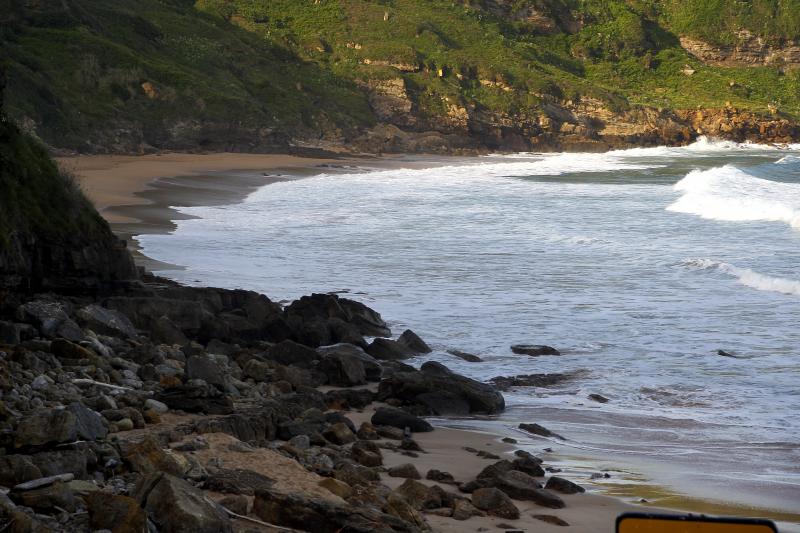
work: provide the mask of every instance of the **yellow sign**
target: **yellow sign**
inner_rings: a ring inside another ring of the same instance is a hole
[[[770,520],[730,518],[718,518],[690,515],[685,516],[677,515],[667,515],[640,513],[626,513],[617,518],[617,533],[778,533],[775,526]]]

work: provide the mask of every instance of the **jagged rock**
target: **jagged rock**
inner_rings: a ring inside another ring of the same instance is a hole
[[[394,492],[402,496],[417,510],[438,508],[442,506],[442,501],[440,492],[420,482],[413,479],[407,479],[401,485],[396,488]]]
[[[361,359],[352,355],[334,352],[324,355],[317,368],[328,378],[328,383],[335,386],[350,387],[366,384],[366,373],[364,365]]]
[[[223,509],[205,496],[202,491],[179,478],[163,473],[154,473],[141,479],[133,492],[133,496],[147,512],[151,520],[165,533],[232,533],[232,527],[227,514]]]
[[[519,471],[511,471],[496,478],[488,480],[488,484],[503,491],[510,497],[517,500],[532,501],[538,505],[550,508],[563,508],[565,504],[562,499],[550,492],[541,488],[539,484],[534,479]]]
[[[343,343],[326,346],[322,346],[317,349],[318,353],[324,357],[331,356],[347,356],[354,357],[360,360],[364,368],[365,376],[366,380],[372,382],[380,381],[382,372],[381,364],[373,357],[367,353],[361,347],[351,344]]]
[[[77,402],[73,402],[65,409],[75,416],[77,437],[83,440],[92,441],[104,438],[107,434],[107,430],[100,415]]]
[[[183,385],[169,388],[156,395],[156,399],[174,410],[181,410],[189,412],[202,412],[208,414],[227,414],[232,412],[233,408],[232,399],[214,387],[206,384],[188,383]]]
[[[78,422],[76,416],[71,412],[65,409],[55,409],[49,410],[43,409],[30,414],[20,421],[14,434],[14,447],[18,449],[29,447],[39,447],[48,445],[75,441],[78,436]]]
[[[383,463],[382,455],[379,447],[374,443],[370,441],[357,441],[351,448],[351,455],[353,459],[361,465],[368,467],[374,467],[381,466]]]
[[[358,438],[347,424],[339,422],[325,429],[322,434],[324,438],[333,443],[339,445],[344,445],[355,441]]]
[[[534,423],[521,423],[518,427],[523,430],[532,434],[537,435],[544,437],[554,437],[565,441],[564,437],[563,437],[538,424]]]
[[[50,338],[61,337],[70,341],[79,342],[86,338],[80,328],[68,315],[69,307],[62,302],[44,299],[38,299],[27,302],[19,307],[17,311],[17,318],[22,322],[30,323],[37,327],[44,337]]]
[[[521,516],[519,510],[505,493],[495,488],[483,488],[473,491],[471,500],[473,505],[478,509],[485,511],[490,515],[508,519],[517,519]]]
[[[397,343],[417,353],[423,353],[421,354],[431,353],[431,348],[415,333],[411,330],[406,330],[397,338]]]
[[[551,490],[565,494],[576,494],[585,492],[584,488],[564,478],[556,476],[551,476],[547,481],[545,488]]]
[[[336,390],[331,390],[325,393],[325,402],[328,408],[333,409],[362,409],[373,402],[374,393],[368,389],[340,389]]]
[[[456,484],[453,475],[448,472],[444,472],[437,469],[430,469],[426,475],[426,479],[442,483],[451,484]]]
[[[424,420],[399,409],[385,407],[381,407],[376,410],[371,419],[373,425],[389,426],[403,429],[408,428],[414,432],[426,432],[433,431],[433,427],[429,423]]]
[[[76,313],[78,320],[86,327],[98,334],[126,338],[135,338],[138,334],[134,326],[126,316],[118,311],[108,309],[96,304],[91,304],[78,310]]]
[[[216,469],[210,472],[204,484],[203,488],[214,492],[235,494],[252,495],[258,490],[272,487],[275,481],[259,473],[253,471],[241,469]]]
[[[310,524],[314,524],[314,531],[321,533],[335,533],[341,531],[356,533],[383,532],[415,532],[420,530],[418,526],[396,517],[367,507],[356,507],[346,504],[341,504],[296,493],[285,493],[273,489],[257,491],[253,506],[253,513],[266,522],[290,528],[307,529]]]
[[[388,469],[388,475],[391,477],[397,477],[417,480],[421,479],[421,475],[417,469],[413,464],[409,463],[405,463],[400,465],[395,466]]]
[[[89,515],[89,522],[92,528],[96,530],[108,529],[115,533],[142,533],[147,531],[147,515],[136,500],[128,496],[113,494],[96,490],[86,497],[87,508]]]
[[[560,352],[556,349],[550,346],[544,345],[513,345],[511,348],[512,352],[516,354],[533,356],[552,355],[560,355]]]
[[[56,480],[48,483],[32,487],[28,487],[28,483],[16,486],[9,492],[9,496],[16,504],[42,511],[47,511],[61,508],[73,513],[77,506],[77,501],[73,492],[66,483],[59,479]]]
[[[365,349],[367,353],[376,359],[386,361],[393,361],[407,359],[413,357],[418,354],[412,350],[394,340],[379,337],[374,339],[372,343]]]
[[[139,440],[120,441],[119,445],[121,458],[125,460],[132,470],[144,474],[149,474],[155,472],[164,472],[178,476],[182,476],[188,469],[189,465],[182,457],[161,446],[154,436],[146,435]]]
[[[202,380],[209,384],[218,386],[225,391],[230,383],[230,372],[228,368],[228,360],[226,356],[220,355],[208,355],[195,355],[188,358],[186,364],[185,372],[188,379],[197,379]]]
[[[545,474],[544,470],[541,466],[541,460],[531,457],[518,457],[512,461],[512,469],[523,472],[533,477],[543,477]]]
[[[294,366],[302,368],[309,368],[314,365],[320,360],[320,355],[314,350],[308,347],[289,340],[285,340],[275,345],[270,347],[265,354],[265,358],[287,366]]]
[[[449,350],[446,352],[465,361],[470,362],[484,362],[479,356],[472,354],[459,350]]]
[[[379,387],[378,399],[385,400],[391,398],[396,398],[406,403],[421,405],[428,409],[431,414],[442,415],[471,413],[493,414],[502,411],[506,405],[502,396],[494,387],[452,372],[443,365],[430,361],[422,365],[422,371],[406,372],[398,372],[382,381]]]

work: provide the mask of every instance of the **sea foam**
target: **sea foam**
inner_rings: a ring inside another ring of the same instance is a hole
[[[706,258],[700,259],[692,259],[682,262],[682,266],[696,270],[715,270],[736,278],[739,283],[743,285],[757,290],[773,292],[791,295],[800,296],[800,281],[785,278],[770,276],[748,269],[738,267],[729,263]]]
[[[783,222],[800,231],[800,184],[784,183],[758,178],[732,165],[727,165],[706,170],[693,170],[673,187],[683,195],[666,209],[670,211],[691,214],[707,219],[723,221],[764,221]]]

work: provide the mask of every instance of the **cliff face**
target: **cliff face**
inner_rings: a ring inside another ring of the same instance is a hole
[[[800,49],[790,36],[797,15],[781,3],[757,0],[749,16],[727,8],[718,14],[708,0],[630,2],[619,0],[477,0],[455,3],[446,0],[334,1],[142,0],[135,8],[123,0],[22,1],[0,0],[0,38],[10,66],[8,113],[20,127],[54,149],[87,153],[138,153],[162,150],[270,152],[310,148],[371,151],[472,152],[486,150],[590,149],[691,141],[700,131],[688,117],[698,109],[741,109],[766,132],[758,140],[778,143],[794,134],[800,111],[800,68]],[[750,138],[752,129],[739,130],[738,122],[717,132],[728,138]],[[789,126],[771,127],[775,120],[786,120]],[[707,35],[715,27],[717,41]]]
[[[42,146],[16,128],[2,112],[2,97],[0,96],[0,201],[0,292],[5,289],[18,290],[82,289],[99,290],[123,281],[138,278],[135,266],[123,243],[112,234],[108,226],[82,194],[74,182],[60,171]],[[4,83],[0,83],[1,96]]]

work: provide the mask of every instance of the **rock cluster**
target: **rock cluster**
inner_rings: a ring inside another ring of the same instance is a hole
[[[384,467],[385,449],[413,458],[424,451],[413,435],[434,430],[421,416],[501,412],[504,397],[489,385],[458,375],[439,363],[427,362],[418,370],[400,361],[430,351],[429,345],[409,330],[395,340],[379,314],[360,303],[332,295],[314,294],[281,307],[260,294],[244,291],[187,288],[152,276],[107,294],[5,294],[0,305],[0,487],[0,521],[12,521],[12,531],[111,531],[214,532],[238,531],[245,520],[316,531],[423,531],[429,529],[423,512],[461,520],[484,513],[511,519],[519,515],[511,499],[527,500],[553,508],[564,503],[533,478],[545,475],[536,458],[523,456],[488,467],[474,481],[460,484],[447,471],[431,470],[423,474],[412,462]],[[345,410],[363,409],[380,400],[369,421],[356,425]],[[395,491],[381,483],[382,475],[406,479]],[[277,473],[281,461],[294,465],[290,473]],[[572,490],[558,479],[552,482],[557,490]],[[456,485],[472,499],[453,491]]]

